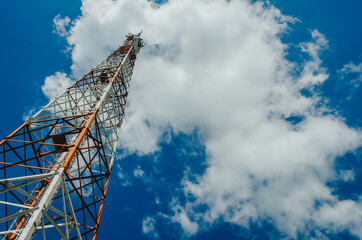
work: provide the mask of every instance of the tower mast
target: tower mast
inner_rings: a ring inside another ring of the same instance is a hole
[[[144,43],[139,34],[128,34],[122,46],[121,46],[33,116],[7,137],[0,142],[0,239],[6,240],[15,239],[23,240],[30,239],[44,239],[57,236],[61,239],[91,239],[95,240],[97,236],[116,151],[119,134],[123,118],[132,74],[137,54]]]

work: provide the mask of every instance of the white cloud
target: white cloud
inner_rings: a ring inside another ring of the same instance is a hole
[[[117,163],[116,167],[117,165],[117,173],[118,177],[120,180],[120,184],[123,186],[128,186],[132,185],[132,183],[131,178],[127,172],[125,172]]]
[[[54,26],[56,28],[52,31],[62,37],[65,37],[69,35],[69,33],[67,30],[67,29],[69,26],[71,21],[69,17],[67,16],[63,18],[62,19],[59,13],[53,20]]]
[[[326,73],[326,69],[321,67],[322,62],[319,56],[322,51],[328,48],[328,42],[324,35],[317,30],[312,30],[311,34],[314,41],[310,42],[302,43],[300,45],[302,52],[308,53],[312,60],[307,62],[304,64],[300,79],[297,83],[299,88],[307,88],[314,87],[319,84],[324,82],[328,78],[328,74]]]
[[[145,234],[146,234],[155,230],[155,221],[154,219],[150,217],[145,217],[147,218],[143,219],[142,229]]]
[[[138,168],[134,170],[134,176],[138,178],[142,177],[144,174],[144,172],[140,167],[139,165]]]
[[[353,181],[355,178],[355,174],[353,170],[343,170],[341,171],[340,171],[339,175],[340,179],[341,179],[346,182],[351,181]]]
[[[354,86],[359,87],[359,85],[362,81],[362,63],[361,63],[358,65],[356,65],[351,62],[343,66],[343,68],[339,70],[339,73],[344,77],[348,74],[356,74],[357,76],[356,78],[352,79],[351,84],[356,85]]]
[[[327,205],[322,206],[321,208],[315,216],[314,219],[320,226],[325,228],[332,232],[340,232],[345,229],[349,229],[351,233],[357,236],[362,236],[362,228],[361,230],[362,221],[361,217],[362,213],[362,206],[361,202],[356,202],[349,200],[343,200],[345,201],[340,201],[333,204]]]
[[[71,85],[72,81],[67,75],[66,73],[60,72],[56,72],[55,74],[50,76],[46,77],[44,84],[41,88],[43,92],[43,93],[47,98],[52,99],[56,97],[60,94],[68,87]]]
[[[172,221],[175,222],[179,223],[187,235],[191,235],[195,234],[198,230],[199,226],[198,225],[196,222],[190,220],[190,218],[185,210],[181,207],[177,205],[173,205],[173,210],[175,214],[171,218]]]
[[[26,121],[36,113],[36,109],[37,111],[36,107],[33,107],[29,109],[26,109],[23,115],[23,120]]]
[[[142,232],[147,235],[152,236],[153,239],[157,239],[158,238],[158,234],[155,228],[156,221],[153,217],[148,216],[144,218],[142,222]]]
[[[351,62],[342,67],[342,68],[338,70],[338,74],[340,78],[340,85],[349,89],[349,92],[346,98],[346,100],[351,100],[356,94],[362,82],[362,62],[358,65],[355,64]]]
[[[360,238],[362,223],[356,220],[357,213],[350,215],[337,214],[338,211],[361,205],[359,201],[339,201],[326,184],[329,180],[339,178],[334,170],[334,159],[361,146],[361,132],[347,126],[339,116],[328,114],[329,110],[325,106],[321,107],[321,96],[313,90],[310,98],[299,93],[303,89],[314,90],[315,86],[323,83],[328,77],[327,69],[323,68],[320,53],[329,46],[326,38],[316,30],[312,31],[312,41],[300,44],[301,50],[310,57],[298,65],[285,59],[287,46],[281,42],[280,37],[288,28],[288,23],[295,20],[281,14],[279,10],[271,6],[266,6],[259,2],[252,4],[247,1],[216,1],[172,0],[159,7],[145,0],[104,1],[86,0],[82,4],[82,15],[74,21],[67,39],[72,48],[73,74],[79,75],[84,73],[119,44],[127,32],[138,32],[143,29],[146,46],[139,55],[135,69],[126,117],[122,129],[122,147],[142,155],[159,150],[158,143],[166,130],[171,128],[176,132],[192,133],[196,128],[203,137],[206,149],[208,167],[204,175],[200,176],[196,182],[189,181],[186,175],[183,183],[186,196],[190,196],[185,204],[173,203],[175,215],[169,219],[180,224],[187,234],[194,234],[207,225],[219,219],[247,227],[250,220],[271,219],[277,228],[292,237],[298,232],[308,231],[307,222],[314,221],[316,228],[325,226],[329,215],[333,215],[334,231],[349,230]],[[283,119],[292,116],[303,116],[304,120],[295,126]],[[208,206],[208,210],[200,214],[199,205]],[[315,202],[321,202],[323,207],[316,209]],[[146,221],[146,230],[151,228]]]
[[[362,63],[361,63],[358,65],[356,65],[350,62],[351,63],[346,64],[340,71],[346,73],[358,73],[359,75],[359,79],[362,79]]]

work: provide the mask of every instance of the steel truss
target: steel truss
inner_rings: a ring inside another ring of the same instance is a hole
[[[144,43],[139,35],[128,34],[123,44],[115,51],[60,95],[53,100],[7,137],[0,142],[0,172],[1,176],[0,185],[0,238],[4,240],[15,239],[23,240],[28,239],[45,239],[56,234],[62,239],[96,239],[115,155],[119,132],[122,123],[127,97],[136,56]]]

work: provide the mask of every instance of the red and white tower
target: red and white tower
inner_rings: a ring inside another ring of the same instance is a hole
[[[139,35],[128,34],[123,44],[115,51],[43,108],[2,141],[0,143],[0,238],[5,240],[14,239],[45,239],[50,236],[58,235],[60,239],[96,239],[113,164],[132,74],[137,54],[144,43]]]

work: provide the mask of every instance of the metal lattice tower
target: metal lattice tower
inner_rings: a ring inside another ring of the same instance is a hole
[[[120,47],[18,128],[0,143],[0,238],[4,240],[15,239],[21,240],[54,238],[59,239],[96,239],[113,164],[132,74],[137,54],[144,43],[139,35],[128,34],[124,43]]]

